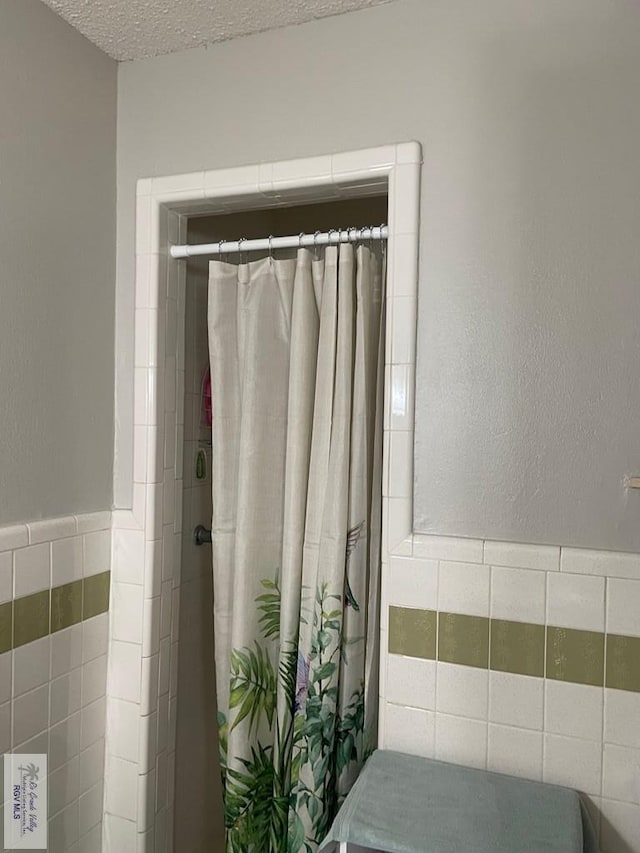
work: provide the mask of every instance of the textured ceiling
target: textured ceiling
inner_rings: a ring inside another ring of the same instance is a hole
[[[381,4],[391,0],[43,0],[46,4],[110,56],[118,60],[138,59],[230,39],[241,36]]]

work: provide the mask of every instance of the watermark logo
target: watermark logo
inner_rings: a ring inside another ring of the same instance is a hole
[[[47,850],[47,754],[4,754],[4,848],[16,850]]]

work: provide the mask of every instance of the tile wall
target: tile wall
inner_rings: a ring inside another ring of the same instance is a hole
[[[600,836],[602,853],[640,853],[640,555],[414,535],[411,540],[412,556],[392,556],[384,568],[383,632],[387,638],[387,656],[383,665],[384,735],[385,747],[572,787],[584,792]]]
[[[0,755],[9,752],[48,753],[49,787],[49,853],[100,853],[102,829],[108,622],[110,589],[111,513],[102,512],[52,519],[0,528]]]

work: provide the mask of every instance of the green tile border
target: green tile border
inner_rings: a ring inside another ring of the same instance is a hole
[[[413,608],[389,606],[388,649],[389,653],[416,657],[510,673],[640,693],[640,636],[625,636],[553,626]],[[438,639],[434,648],[434,634]]]
[[[434,611],[400,607],[389,607],[389,652],[419,658],[435,660],[436,654],[436,623],[437,617]]]
[[[445,662],[481,668],[488,668],[489,662],[489,619],[482,617],[444,612],[439,612],[438,617],[438,660]]]
[[[605,687],[640,693],[640,637],[636,637],[616,635],[607,635],[606,656],[606,670]]]
[[[604,683],[605,659],[605,635],[601,633],[553,626],[547,626],[546,677],[550,679],[601,687]]]
[[[109,611],[110,570],[66,584],[25,596],[0,604],[0,654],[4,653],[95,616]]]
[[[503,672],[539,677],[544,677],[545,657],[545,628],[541,625],[504,620],[491,620],[490,634],[490,669]]]

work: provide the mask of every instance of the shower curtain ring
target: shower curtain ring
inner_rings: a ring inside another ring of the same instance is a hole
[[[304,236],[304,232],[300,232],[298,238],[298,247],[299,249],[302,248],[302,240]]]
[[[272,245],[273,235],[269,235],[268,242],[268,254],[270,261],[273,261],[273,250]]]
[[[222,238],[218,241],[218,255],[220,259],[224,261],[224,259],[222,251],[222,246],[226,239]]]

